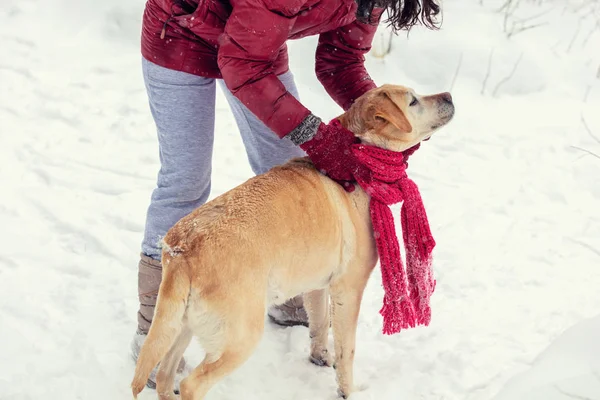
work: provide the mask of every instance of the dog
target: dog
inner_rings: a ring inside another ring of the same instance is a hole
[[[310,360],[319,366],[335,366],[339,395],[346,399],[353,391],[353,366],[357,320],[364,289],[378,257],[369,211],[369,197],[360,187],[349,193],[340,185],[317,171],[308,158],[298,158],[251,179],[198,208],[175,224],[164,237],[162,257],[163,273],[153,322],[139,356],[131,386],[134,398],[142,391],[153,368],[159,363],[156,389],[160,400],[175,400],[173,385],[177,366],[193,335],[197,336],[206,353],[204,360],[180,384],[181,400],[202,400],[213,385],[244,363],[252,354],[263,334],[267,307],[302,294],[309,319]],[[349,110],[338,117],[342,125],[353,133],[364,143],[394,151],[404,151],[429,138],[432,134],[451,120],[454,114],[454,106],[449,92],[423,96],[404,86],[384,85],[369,91],[355,101]],[[328,333],[331,326],[334,338],[334,358],[328,348]]]

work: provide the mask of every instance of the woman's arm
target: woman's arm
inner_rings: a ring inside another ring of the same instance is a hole
[[[367,24],[356,21],[350,24],[320,35],[316,55],[316,61],[315,68],[317,77],[333,100],[346,111],[356,99],[366,92],[377,87],[364,67],[364,56],[371,48],[372,43],[383,9],[375,9],[372,14],[373,24]]]
[[[237,98],[266,125],[280,137],[284,137],[297,128],[306,117],[311,114],[285,87],[273,72],[273,65],[285,43],[295,19],[284,16],[286,10],[271,11],[265,7],[264,2],[257,0],[236,0],[222,36],[218,56],[218,63],[226,85]]]
[[[298,11],[293,4],[301,1],[286,0],[275,10],[267,9],[261,0],[236,0],[220,41],[218,56],[218,64],[227,87],[252,113],[281,138],[286,137],[305,151],[318,169],[340,183],[352,181],[356,162],[349,154],[348,148],[357,138],[339,124],[325,124],[288,92],[273,71],[273,64],[286,41]],[[364,27],[359,27],[370,35],[369,44],[373,35]],[[340,72],[341,64],[337,63],[334,72]],[[345,184],[346,190],[352,190],[353,186]],[[362,82],[360,86],[364,90],[366,83]],[[338,49],[345,49],[340,44]]]

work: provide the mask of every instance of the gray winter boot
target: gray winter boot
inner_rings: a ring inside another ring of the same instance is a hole
[[[140,305],[138,312],[138,327],[131,344],[131,354],[134,362],[137,362],[140,350],[150,328],[152,322],[162,275],[162,267],[160,261],[154,259],[141,253],[138,269],[138,293]],[[182,378],[181,372],[189,372],[183,357],[177,369],[178,373],[175,380],[175,391],[179,392],[179,384]],[[147,387],[156,389],[156,376],[157,368],[154,368],[147,382]]]
[[[291,299],[280,305],[272,306],[267,313],[271,321],[282,326],[295,326],[299,325],[308,327],[308,319],[307,314],[303,306],[303,299],[302,295],[300,295]]]

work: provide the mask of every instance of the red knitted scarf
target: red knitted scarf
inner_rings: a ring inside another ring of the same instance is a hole
[[[403,152],[395,152],[363,144],[354,144],[351,151],[362,166],[354,174],[358,183],[370,196],[370,212],[380,263],[385,294],[383,307],[380,312],[384,321],[383,333],[389,335],[417,325],[429,325],[431,319],[430,298],[434,291],[436,282],[433,277],[431,253],[435,245],[430,229],[424,205],[417,186],[407,175],[407,158],[421,146],[419,144]],[[403,265],[393,217],[389,205],[401,202],[401,222],[406,253],[406,271]]]

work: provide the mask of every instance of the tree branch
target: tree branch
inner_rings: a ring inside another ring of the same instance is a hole
[[[512,78],[516,71],[523,57],[523,53],[521,53],[513,68],[513,69],[510,74],[498,83],[492,94],[495,97],[501,85],[505,84],[508,81]]]
[[[598,155],[586,149],[581,148],[576,146],[570,146],[573,148],[579,150],[595,157],[599,159],[600,159],[600,155]]]
[[[585,119],[582,114],[581,118],[582,124],[583,122],[584,127],[590,136],[599,144],[600,144],[600,139],[594,135],[594,134],[589,127]]]
[[[570,241],[583,247],[589,250],[593,253],[600,257],[600,250],[598,250],[590,245],[584,242],[574,239],[569,239]],[[595,375],[597,379],[598,378],[600,381],[600,376]]]
[[[492,48],[490,54],[488,61],[488,64],[486,74],[482,83],[481,94],[482,95],[484,94],[487,82],[489,78],[491,71],[492,59],[495,49],[496,48]]]
[[[508,39],[515,35],[526,31],[532,29],[549,24],[546,22],[542,22],[540,23],[531,25],[527,25],[527,26],[523,25],[519,28],[517,30],[516,25],[517,24],[513,24],[513,28],[511,30],[507,35]]]
[[[450,86],[449,92],[451,92],[453,88],[457,78],[459,74],[462,63],[463,53],[461,52],[459,59],[459,60],[454,76]]]
[[[554,385],[554,388],[560,393],[568,397],[579,400],[594,400],[591,398],[587,397],[569,393],[560,388],[558,385]]]

